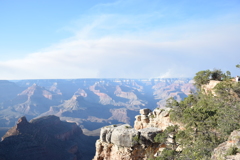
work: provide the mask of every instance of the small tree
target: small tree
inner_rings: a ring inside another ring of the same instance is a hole
[[[200,85],[207,84],[210,80],[211,71],[209,70],[204,70],[206,71],[201,71],[197,72],[195,77],[194,78],[195,84],[197,88],[199,88],[202,86]]]
[[[226,71],[226,73],[222,75],[224,76],[222,77],[224,81],[232,79],[231,78],[231,72],[230,71]]]
[[[214,69],[211,73],[211,78],[212,80],[216,80],[220,81],[222,79],[223,73],[220,69]]]
[[[232,77],[231,76],[231,72],[230,71],[226,71],[226,76]]]

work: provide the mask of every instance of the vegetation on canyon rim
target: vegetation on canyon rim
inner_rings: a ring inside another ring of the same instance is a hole
[[[240,83],[234,82],[229,71],[225,73],[216,69],[212,71],[208,70],[198,72],[194,78],[195,84],[197,91],[191,94],[183,100],[179,102],[173,98],[167,99],[167,107],[172,108],[170,115],[171,120],[180,124],[185,128],[181,130],[177,127],[168,127],[163,133],[159,134],[155,137],[155,141],[165,143],[169,133],[174,133],[175,145],[165,148],[160,157],[154,158],[157,160],[176,160],[174,159],[191,160],[210,159],[212,151],[221,143],[227,140],[228,137],[232,131],[240,128],[240,115],[239,117],[240,109]],[[207,84],[211,80],[216,80],[221,81],[210,91],[206,91],[203,85]],[[176,146],[181,145],[182,151],[177,153]],[[236,154],[237,150],[228,152]],[[240,68],[239,64],[235,67]]]

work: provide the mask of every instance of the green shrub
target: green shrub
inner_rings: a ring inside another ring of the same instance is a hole
[[[231,146],[227,151],[226,156],[231,155],[235,155],[239,152],[237,147],[235,146]]]
[[[210,80],[211,71],[209,70],[204,70],[206,71],[201,71],[197,72],[194,78],[195,83],[196,87],[200,88],[202,86],[200,85],[207,84]]]
[[[222,71],[218,69],[214,69],[211,73],[211,78],[212,80],[216,80],[221,81],[221,80],[223,76],[224,75]]]
[[[136,136],[135,136],[132,138],[133,142],[139,143],[140,138],[139,137],[137,134]]]

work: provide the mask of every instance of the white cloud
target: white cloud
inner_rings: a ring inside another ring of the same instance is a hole
[[[176,23],[166,26],[152,23],[164,17],[162,13],[154,12],[150,12],[145,14],[131,15],[107,14],[97,15],[92,15],[82,18],[75,22],[75,27],[66,27],[75,33],[75,36],[71,37],[38,52],[30,54],[26,57],[8,61],[0,62],[0,78],[3,79],[56,78],[131,78],[168,77],[192,77],[196,71],[215,67],[230,70],[232,65],[234,69],[236,63],[239,63],[240,56],[239,51],[240,51],[239,44],[240,38],[239,23],[234,23],[224,24],[221,19],[192,20],[184,23]]]
[[[120,77],[127,78],[156,77],[159,75],[163,75],[160,77],[168,77],[191,76],[197,70],[194,68],[202,68],[199,66],[210,66],[219,62],[213,62],[221,58],[220,63],[222,63],[227,57],[232,56],[239,59],[238,51],[238,45],[233,43],[238,39],[237,34],[233,42],[228,40],[233,38],[231,34],[227,35],[221,30],[219,31],[212,31],[212,33],[206,33],[202,32],[194,35],[195,37],[175,41],[161,42],[154,42],[148,39],[144,41],[144,37],[138,40],[134,39],[109,37],[92,40],[75,39],[55,45],[41,52],[31,54],[23,59],[14,60],[0,63],[2,75],[5,75],[7,79],[12,79],[35,78],[100,78]],[[228,54],[222,53],[222,50],[232,50],[232,52]],[[172,68],[171,71],[167,72],[168,68]],[[237,32],[237,30],[232,30],[232,32]]]

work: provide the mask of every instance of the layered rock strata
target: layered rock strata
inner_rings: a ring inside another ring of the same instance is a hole
[[[237,130],[233,131],[226,142],[224,142],[218,146],[218,147],[214,149],[211,159],[214,160],[240,160],[240,152],[239,154],[240,146],[240,130]]]
[[[202,85],[202,89],[206,92],[204,93],[211,93],[216,96],[216,93],[214,92],[214,88],[217,84],[221,82],[221,81],[214,80],[210,80],[208,84]]]
[[[96,153],[94,159],[95,160],[134,160],[145,159],[149,158],[155,154],[162,146],[158,143],[154,143],[154,138],[157,134],[162,132],[162,129],[156,128],[150,128],[138,130],[136,130],[127,124],[119,126],[117,126],[113,125],[104,127],[101,129],[100,139],[96,141]]]
[[[16,125],[9,130],[2,138],[2,140],[0,143],[0,160],[14,160],[18,159],[31,160],[75,160],[84,159],[82,152],[84,152],[83,147],[81,143],[84,143],[84,139],[81,128],[76,125],[75,123],[71,123],[60,121],[59,117],[53,116],[45,116],[28,122],[25,117],[21,117],[18,121]]]
[[[127,124],[119,126],[115,125],[108,126],[101,128],[100,139],[96,143],[96,152],[94,160],[113,160],[111,159],[120,160],[144,160],[149,158],[153,158],[154,156],[158,156],[164,148],[165,148],[170,144],[174,143],[174,135],[169,135],[166,142],[158,143],[154,142],[154,138],[158,133],[162,133],[164,129],[171,125],[175,125],[170,120],[169,114],[171,109],[156,109],[152,111],[146,108],[139,111],[141,115],[135,116],[136,119],[134,124],[134,128]]]
[[[157,108],[152,111],[149,109],[141,109],[140,112],[141,115],[138,115],[134,118],[136,119],[134,125],[134,127],[136,130],[146,128],[153,127],[160,128],[164,130],[169,126],[172,125],[174,125],[173,122],[171,122],[169,115],[170,110],[169,108],[163,109],[159,109]]]

